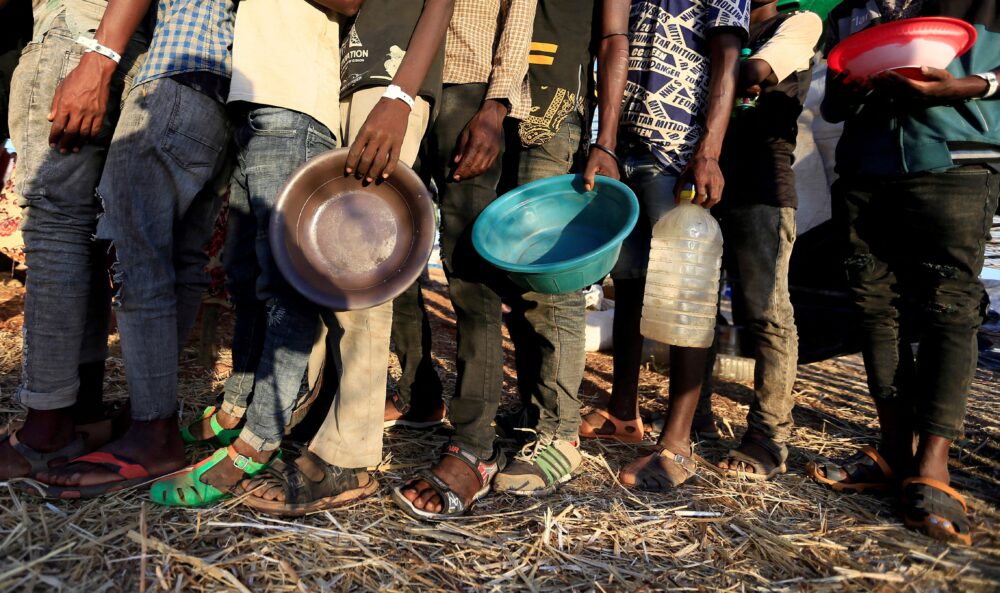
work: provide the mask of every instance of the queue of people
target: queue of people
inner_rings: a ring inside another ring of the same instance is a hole
[[[874,24],[928,14],[958,17],[976,25],[980,37],[969,54],[944,71],[924,67],[920,82],[889,72],[862,81],[840,72],[828,80],[823,116],[845,123],[833,200],[865,340],[863,355],[883,434],[881,443],[843,461],[813,462],[805,471],[834,490],[880,492],[900,497],[906,524],[941,539],[970,543],[965,501],[948,483],[948,449],[960,432],[974,366],[982,288],[977,279],[1000,186],[1000,110],[997,105],[1000,35],[993,1],[846,0],[824,22],[811,12],[778,12],[776,0],[183,0],[35,0],[33,33],[10,84],[9,131],[18,152],[27,263],[22,385],[16,397],[27,410],[23,425],[0,441],[0,479],[26,478],[46,498],[89,498],[147,483],[154,503],[203,507],[234,496],[261,513],[290,516],[331,509],[377,494],[384,427],[432,428],[448,418],[455,433],[427,468],[388,488],[400,510],[420,520],[460,517],[490,491],[543,497],[582,471],[581,438],[640,443],[646,430],[639,415],[640,318],[652,228],[672,207],[681,188],[694,186],[694,203],[711,209],[723,226],[726,274],[737,280],[757,370],[747,429],[738,447],[713,463],[733,478],[771,479],[786,471],[798,343],[788,284],[797,202],[792,164],[797,125],[816,51]],[[280,188],[294,170],[317,154],[349,146],[346,173],[376,184],[404,164],[437,188],[442,258],[458,328],[456,388],[446,407],[430,352],[430,330],[418,284],[393,301],[360,311],[330,312],[299,294],[285,279],[270,250],[268,229]],[[478,256],[469,238],[476,218],[498,195],[533,180],[579,171],[589,189],[597,174],[622,179],[639,197],[641,214],[615,265],[614,376],[608,404],[581,417],[580,388],[585,372],[584,297],[578,292],[550,295],[517,290]],[[229,191],[225,268],[234,311],[233,366],[220,402],[178,427],[178,355],[194,322],[207,281],[205,251],[220,200]],[[622,485],[660,492],[680,487],[699,472],[690,435],[713,433],[710,374],[715,348],[671,348],[669,408],[654,450],[619,469]],[[112,309],[120,336],[129,393],[128,416],[103,438],[94,438]],[[336,396],[316,434],[292,458],[281,446],[297,406],[310,397],[323,373],[337,376]],[[503,376],[502,325],[505,320],[514,344],[521,412],[498,417]],[[399,387],[386,398],[391,343],[403,367]],[[210,442],[217,449],[204,459],[190,460],[185,445]],[[588,134],[596,107],[599,134]]]

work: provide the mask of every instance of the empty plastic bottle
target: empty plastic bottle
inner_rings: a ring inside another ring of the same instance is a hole
[[[718,303],[721,260],[723,241],[720,227],[707,209],[692,203],[695,188],[691,186],[680,193],[681,203],[659,221],[653,230],[641,321],[641,332],[645,337],[675,346],[707,348],[713,341]]]

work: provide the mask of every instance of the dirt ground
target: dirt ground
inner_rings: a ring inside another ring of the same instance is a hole
[[[427,524],[408,519],[388,498],[388,488],[433,458],[446,435],[403,431],[387,432],[379,496],[341,510],[290,522],[259,516],[234,501],[205,511],[164,509],[147,502],[143,489],[92,501],[45,503],[2,483],[0,493],[0,591],[456,591],[906,591],[999,591],[1000,587],[1000,385],[996,372],[979,370],[974,381],[964,437],[952,450],[953,484],[967,494],[976,531],[972,548],[941,545],[903,528],[889,499],[838,495],[811,483],[802,472],[808,460],[845,455],[878,437],[859,356],[851,356],[799,367],[789,472],[767,484],[721,478],[706,469],[698,481],[664,496],[627,491],[616,479],[617,470],[638,453],[633,446],[585,442],[582,474],[548,498],[532,499],[490,495],[471,516],[449,523]],[[11,399],[19,378],[23,290],[18,282],[7,279],[0,287],[0,422],[12,421],[20,411]],[[214,399],[229,371],[228,338],[233,320],[225,311],[220,321],[218,361],[211,370],[198,365],[198,340],[194,338],[182,357],[181,391],[183,419],[189,419]],[[449,395],[454,386],[454,319],[442,278],[436,273],[425,290],[434,330],[434,353]],[[743,432],[750,389],[744,384],[719,384],[713,401],[726,433],[722,442],[701,444],[697,453],[711,460],[726,452]],[[588,405],[606,396],[612,372],[609,354],[590,354],[582,396]],[[640,378],[645,413],[665,408],[668,378],[647,367]],[[120,350],[114,340],[106,387],[109,400],[126,398]],[[506,341],[505,408],[516,400],[512,346]],[[191,460],[201,459],[209,450],[191,450]]]

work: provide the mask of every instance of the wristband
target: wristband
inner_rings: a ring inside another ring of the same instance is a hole
[[[988,89],[986,93],[978,98],[982,98],[983,99],[993,97],[1000,89],[1000,84],[996,75],[991,71],[974,74],[974,76],[981,78],[988,83]]]
[[[405,92],[402,88],[394,84],[390,84],[386,89],[382,95],[383,98],[402,100],[411,110],[414,108],[415,104],[414,98]]]
[[[91,52],[99,54],[112,60],[115,64],[119,64],[121,59],[121,55],[109,48],[100,44],[96,39],[81,36],[76,39],[76,43],[84,47],[85,49],[85,53]]]
[[[599,143],[593,142],[590,146],[608,154],[614,159],[620,170],[622,167],[622,163],[620,159],[614,151],[607,147]]]

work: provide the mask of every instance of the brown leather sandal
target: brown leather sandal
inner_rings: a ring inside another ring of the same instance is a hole
[[[635,460],[619,472],[619,479],[623,485],[649,491],[666,492],[685,483],[697,474],[698,464],[694,458],[675,453],[662,446],[657,446],[656,450],[651,454]],[[680,471],[681,477],[669,473],[663,466],[664,462]]]
[[[624,443],[639,443],[643,441],[644,435],[644,427],[641,418],[637,416],[634,420],[622,420],[614,416],[604,409],[595,409],[589,414],[596,414],[606,421],[598,426],[594,426],[587,420],[587,416],[582,417],[579,432],[580,438],[592,438],[612,440]],[[609,423],[613,429],[610,433],[605,430]]]

